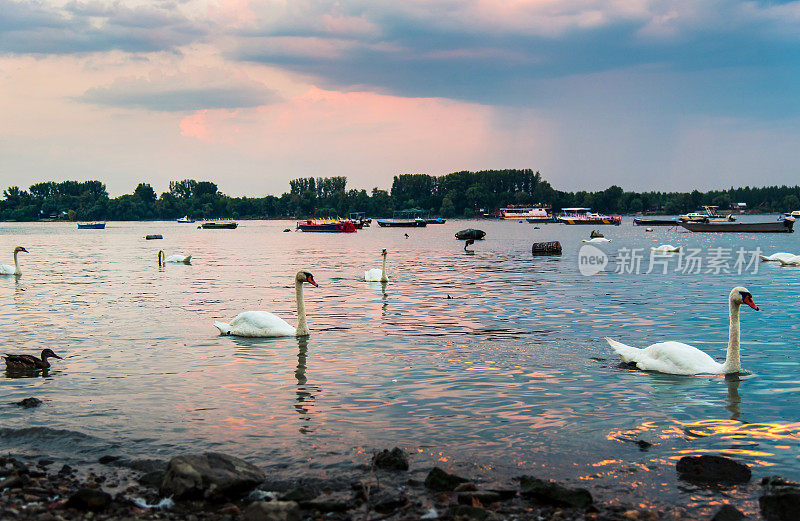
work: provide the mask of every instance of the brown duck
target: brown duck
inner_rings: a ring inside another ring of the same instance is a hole
[[[54,353],[51,349],[47,348],[42,351],[40,359],[32,355],[22,354],[6,354],[2,358],[5,360],[7,369],[12,370],[29,370],[46,369],[50,367],[50,364],[47,360],[47,358],[55,358],[59,359],[63,358]]]

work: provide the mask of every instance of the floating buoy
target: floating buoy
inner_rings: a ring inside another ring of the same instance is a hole
[[[646,228],[645,230],[646,232],[650,232],[654,231],[653,228]]]
[[[290,232],[292,231],[288,228],[287,228],[282,231],[284,232]]]
[[[163,236],[160,234],[147,234],[145,238],[146,240],[163,239]]]
[[[455,238],[459,240],[469,240],[467,239],[479,240],[484,238],[486,234],[484,231],[476,229],[466,229],[460,231],[455,234]]]
[[[532,255],[560,255],[562,252],[562,247],[559,241],[550,241],[548,242],[538,242],[532,244]]]

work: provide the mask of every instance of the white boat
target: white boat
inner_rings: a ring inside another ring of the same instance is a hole
[[[507,220],[520,220],[525,219],[529,222],[555,222],[552,216],[548,211],[549,207],[544,205],[526,206],[511,205],[499,209],[499,218]]]
[[[179,223],[193,223],[196,221],[192,219],[191,219],[187,216],[177,219],[178,224]]]
[[[794,210],[796,211],[788,212],[784,215],[787,217],[792,217],[796,219],[800,219],[800,210]]]
[[[703,207],[703,211],[688,213],[689,214],[680,215],[678,219],[679,222],[721,222],[736,221],[735,217],[732,215],[724,215],[718,214],[716,210],[719,206],[705,205]]]

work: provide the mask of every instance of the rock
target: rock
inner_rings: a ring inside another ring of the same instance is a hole
[[[84,511],[99,512],[108,508],[112,500],[111,496],[107,493],[100,490],[88,488],[83,488],[72,494],[65,504],[65,508],[73,508]]]
[[[204,454],[185,455],[174,457],[169,463],[160,488],[162,495],[167,496],[172,496],[176,499],[204,498],[210,500],[227,499],[244,495],[265,480],[265,475],[261,469],[243,460],[230,456],[218,453],[206,453]]]
[[[24,483],[24,481],[22,477],[18,475],[13,475],[0,481],[0,490],[5,489],[17,488],[21,488]]]
[[[70,474],[74,472],[73,468],[66,464],[64,464],[59,471],[58,474],[63,475],[65,475]]]
[[[516,497],[518,491],[511,489],[489,489],[488,492],[497,493],[500,497],[500,501],[505,501],[510,500]]]
[[[54,463],[54,460],[49,459],[45,458],[41,458],[43,459],[38,460],[37,465],[41,467],[46,467]]]
[[[594,503],[591,495],[587,490],[580,488],[571,489],[553,481],[546,481],[530,476],[520,476],[520,495],[530,502],[540,505],[562,507],[581,508],[585,508]]]
[[[243,517],[244,521],[301,521],[301,512],[297,503],[290,501],[286,502],[282,501],[267,502],[263,501],[257,501],[252,503],[244,510]]]
[[[434,467],[429,473],[426,478],[424,484],[429,489],[441,491],[453,491],[459,484],[469,482],[469,480],[465,478],[447,472],[438,467]]]
[[[381,487],[370,494],[369,501],[371,508],[377,512],[383,514],[388,514],[401,508],[408,504],[408,498],[401,492],[397,492],[391,489]]]
[[[472,482],[464,482],[466,483],[462,483],[455,487],[454,491],[457,492],[464,492],[477,491],[477,489],[476,485]]]
[[[104,455],[99,458],[98,461],[101,464],[107,465],[108,464],[116,461],[120,459],[120,457],[118,456]]]
[[[761,512],[764,518],[769,521],[797,521],[800,510],[800,491],[794,490],[788,490],[764,495],[759,498],[759,504]]]
[[[651,446],[652,448],[652,444],[644,440],[638,440],[634,443],[639,447],[640,451],[647,451]]]
[[[238,506],[234,504],[227,504],[216,512],[220,515],[229,515],[237,517],[241,514],[241,512]]]
[[[711,519],[711,521],[739,521],[745,518],[744,514],[735,507],[729,504],[725,504],[719,509]]]
[[[142,475],[138,478],[138,481],[141,485],[153,488],[158,489],[163,481],[166,471],[154,471],[153,472],[149,472]]]
[[[765,487],[766,491],[759,499],[759,504],[762,515],[767,521],[797,521],[800,510],[800,486],[796,483],[777,476],[763,478],[761,484]]]
[[[42,404],[42,401],[34,397],[30,397],[22,400],[18,402],[15,402],[15,405],[26,408],[33,408],[38,406]]]
[[[458,494],[458,503],[465,505],[473,505],[476,499],[481,505],[486,505],[503,500],[499,494],[494,492],[484,491],[476,491],[472,492],[462,492]]]
[[[699,457],[687,456],[683,457],[678,461],[676,468],[680,479],[693,483],[712,484],[731,484],[748,482],[751,478],[751,471],[746,465],[726,457],[713,455],[704,455]]]
[[[385,449],[373,457],[373,464],[379,468],[391,470],[408,470],[409,466],[407,454],[397,446],[390,451]]]
[[[484,521],[489,516],[489,512],[482,508],[465,505],[456,505],[451,507],[450,512],[454,520]]]
[[[290,489],[290,490],[280,495],[278,499],[281,501],[292,501],[297,503],[310,501],[319,496],[319,491],[312,488],[300,487]]]

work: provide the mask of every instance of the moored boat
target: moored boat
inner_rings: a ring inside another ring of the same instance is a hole
[[[551,206],[540,204],[530,206],[512,205],[499,209],[498,218],[506,220],[517,220],[524,219],[531,223],[546,223],[557,222],[549,211]]]
[[[179,223],[193,223],[196,221],[195,220],[188,217],[188,215],[181,218],[178,218],[177,221]]]
[[[446,219],[444,219],[440,217],[436,218],[430,218],[426,219],[427,224],[442,224],[446,223]]]
[[[634,218],[634,225],[639,226],[677,226],[678,224],[677,219],[650,219],[640,218],[636,217],[638,218]]]
[[[694,212],[678,216],[678,222],[727,222],[737,220],[734,216],[730,214],[726,215],[720,214],[717,211],[718,206],[708,205],[704,205],[702,211]]]
[[[78,223],[78,229],[104,229],[107,223],[103,222],[99,222],[95,221],[96,222],[90,222]]]
[[[296,228],[304,232],[321,232],[344,233],[352,233],[356,232],[356,227],[353,221],[349,220],[325,221],[320,221],[308,219],[306,220],[297,221]]]
[[[766,222],[744,222],[722,221],[694,222],[681,222],[680,226],[693,232],[727,232],[750,233],[792,233],[795,219],[790,216],[781,220]]]
[[[609,216],[591,212],[591,208],[577,207],[572,208],[563,208],[561,213],[557,218],[558,222],[570,225],[620,225],[621,221],[621,216]]]
[[[426,219],[418,218],[413,219],[378,219],[376,220],[379,226],[384,227],[424,227],[428,225]]]
[[[211,221],[205,221],[201,224],[201,228],[206,229],[234,229],[238,227],[238,222],[234,221],[226,220],[215,220]]]

